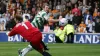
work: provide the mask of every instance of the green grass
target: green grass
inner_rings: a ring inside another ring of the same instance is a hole
[[[52,54],[52,56],[100,56],[100,44],[48,44],[48,46],[50,49],[48,52]],[[23,48],[27,46],[28,44],[29,43],[15,42],[0,42],[0,56],[18,56],[17,50],[20,48]],[[29,56],[43,56],[36,51],[34,50],[30,52],[26,55]]]

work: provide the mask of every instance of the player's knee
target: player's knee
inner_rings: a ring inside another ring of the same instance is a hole
[[[30,45],[27,46],[30,48],[32,48],[32,46]]]
[[[28,45],[29,50],[31,51],[33,49],[31,45]]]

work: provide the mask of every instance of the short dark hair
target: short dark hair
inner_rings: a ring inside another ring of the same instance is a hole
[[[16,14],[15,19],[18,20],[20,22],[24,21],[23,20],[23,18],[21,16],[17,15]]]
[[[25,19],[29,19],[29,18],[26,14]]]

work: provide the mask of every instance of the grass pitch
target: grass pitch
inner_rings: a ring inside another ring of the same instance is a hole
[[[100,56],[100,44],[48,44],[48,46],[50,49],[48,52],[52,54],[52,56]],[[17,50],[20,49],[21,49],[27,46],[28,44],[29,43],[17,42],[0,42],[0,56],[18,56]],[[25,56],[43,56],[37,52],[37,51],[34,50],[30,52]]]

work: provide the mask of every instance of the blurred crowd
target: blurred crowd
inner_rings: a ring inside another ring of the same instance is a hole
[[[65,18],[69,21],[72,22],[73,26],[74,24],[75,32],[78,33],[100,33],[100,1],[98,0],[89,0],[89,1],[86,5],[85,3],[84,5],[82,0],[79,0],[75,3],[73,3],[69,0],[0,0],[0,31],[4,31],[11,30],[14,26],[15,25],[14,18],[15,15],[20,15],[24,18],[25,15],[28,15],[29,17],[29,21],[32,22],[32,19],[33,21],[35,15],[40,11],[42,10],[42,6],[44,3],[48,3],[49,5],[49,12],[48,10],[49,19],[52,19]],[[49,23],[45,25],[43,31],[48,32],[51,30],[53,30],[58,26],[57,23],[55,23],[49,22]]]

